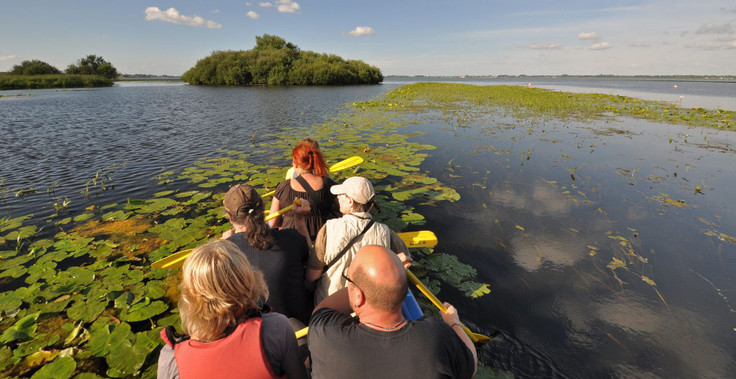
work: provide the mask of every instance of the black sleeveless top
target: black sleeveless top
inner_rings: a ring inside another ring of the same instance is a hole
[[[328,219],[334,218],[333,213],[339,216],[339,209],[334,195],[330,192],[330,188],[336,184],[332,178],[323,178],[323,186],[318,190],[314,191],[322,203],[315,206],[315,202],[310,198],[308,193],[304,191],[297,191],[292,188],[290,184],[290,180],[285,180],[278,185],[275,191],[274,197],[279,199],[281,209],[292,204],[295,198],[308,199],[312,208],[312,212],[306,218],[307,229],[312,240],[315,240],[317,234],[320,229]],[[296,229],[295,219],[293,212],[286,212],[282,217],[282,229]]]
[[[237,233],[227,239],[236,244],[246,256],[253,267],[261,271],[269,290],[269,298],[267,302],[275,312],[281,313],[288,317],[293,317],[298,319],[306,325],[309,321],[313,306],[313,296],[307,289],[305,283],[305,267],[309,254],[309,249],[306,239],[297,230],[272,230],[276,243],[267,250],[260,250],[255,248],[248,243],[243,232]]]

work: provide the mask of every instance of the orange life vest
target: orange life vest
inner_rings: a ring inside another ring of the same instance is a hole
[[[161,331],[161,337],[169,346],[173,346],[179,375],[181,379],[196,378],[252,378],[256,379],[267,378],[277,378],[269,362],[262,345],[261,338],[261,331],[262,317],[251,318],[237,326],[231,334],[219,340],[208,342],[204,342],[188,339],[180,342],[172,341],[166,334],[166,329]]]

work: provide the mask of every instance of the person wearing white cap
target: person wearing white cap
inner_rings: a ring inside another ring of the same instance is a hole
[[[337,195],[342,217],[330,220],[320,229],[314,242],[315,248],[310,254],[307,264],[306,280],[310,282],[320,279],[315,290],[314,299],[316,304],[326,297],[347,286],[347,282],[341,275],[351,263],[354,256],[361,247],[368,245],[376,245],[384,247],[398,254],[402,260],[410,260],[407,247],[397,234],[386,225],[372,220],[372,216],[369,212],[376,207],[374,188],[368,179],[361,177],[350,177],[341,184],[332,186],[330,190],[332,194]]]

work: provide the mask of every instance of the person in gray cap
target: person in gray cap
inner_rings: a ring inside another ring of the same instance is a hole
[[[326,297],[347,286],[347,282],[341,275],[350,264],[358,249],[367,245],[376,245],[384,247],[398,254],[401,260],[410,260],[407,247],[397,234],[386,225],[372,220],[372,216],[369,212],[376,207],[374,188],[368,179],[361,177],[350,177],[341,184],[332,186],[330,192],[337,196],[342,217],[328,220],[318,233],[308,260],[306,273],[307,281],[311,282],[319,279],[315,290],[314,299],[316,304]]]

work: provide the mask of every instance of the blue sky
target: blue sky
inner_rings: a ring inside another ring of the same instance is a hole
[[[614,74],[621,75],[696,74],[715,75],[736,75],[736,3],[732,0],[631,0],[613,1],[517,0],[413,1],[286,0],[256,1],[213,0],[209,1],[178,0],[0,0],[0,71],[6,71],[25,60],[40,59],[62,69],[87,54],[101,55],[121,72],[180,75],[214,50],[247,50],[254,46],[256,36],[264,33],[278,35],[306,50],[336,54],[348,59],[359,59],[380,68],[385,75]]]

